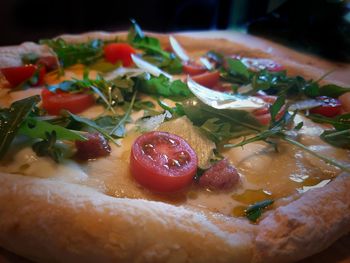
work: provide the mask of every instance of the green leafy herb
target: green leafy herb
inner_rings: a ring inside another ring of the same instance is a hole
[[[39,44],[44,44],[50,46],[57,55],[61,65],[64,67],[67,67],[75,64],[80,63],[88,65],[96,61],[103,56],[103,41],[95,39],[90,41],[86,43],[68,43],[63,39],[59,38],[57,39],[51,39],[41,40]]]
[[[57,125],[50,124],[50,123],[46,121],[42,121],[31,117],[28,117],[22,124],[18,132],[20,134],[25,135],[32,138],[39,138],[43,139],[47,138],[47,133],[51,134],[55,131],[55,138],[59,139],[60,140],[69,140],[73,141],[78,140],[85,140],[87,139],[76,131],[70,130],[61,126]]]
[[[343,164],[333,159],[313,151],[301,143],[295,140],[288,136],[288,132],[291,128],[296,112],[292,115],[289,114],[287,109],[284,114],[280,120],[271,120],[270,124],[269,129],[261,131],[256,135],[248,139],[244,139],[242,142],[235,144],[225,144],[224,147],[226,148],[243,146],[249,143],[257,141],[264,141],[273,145],[277,149],[277,145],[275,141],[271,140],[272,138],[277,139],[281,139],[293,145],[298,147],[322,160],[326,163],[334,166],[339,168],[344,171],[350,172],[350,168]],[[272,106],[269,111],[278,112],[284,104],[280,103],[285,99],[277,99],[273,106]],[[301,128],[302,124],[298,123],[297,128]]]
[[[114,70],[121,66],[123,66],[122,65],[121,61],[116,62],[118,63],[113,64],[108,62],[104,59],[100,59],[98,60],[89,66],[90,69],[93,70],[103,73],[106,73]]]
[[[153,37],[145,36],[140,27],[136,22],[136,21],[132,19],[132,25],[129,31],[128,36],[128,42],[138,49],[142,49],[145,53],[142,57],[143,59],[168,72],[172,74],[181,73],[182,71],[182,64],[180,60],[172,53],[166,52],[168,51],[163,50],[158,39]]]
[[[240,77],[243,79],[248,79],[250,74],[248,69],[241,61],[237,59],[227,58],[226,61],[228,66],[228,70],[231,75],[235,76]]]
[[[41,141],[34,143],[32,147],[33,151],[37,154],[37,156],[43,157],[41,156],[47,156],[51,158],[56,162],[59,163],[61,160],[63,156],[63,152],[62,152],[61,148],[57,147],[56,144],[57,138],[56,133],[54,130],[50,132],[45,132],[45,134],[46,138]]]
[[[332,145],[336,147],[350,149],[350,129],[345,129],[347,130],[339,130],[341,131],[335,130],[327,130],[325,131],[320,135],[321,139]]]
[[[271,115],[271,119],[272,123],[275,123],[276,121],[276,117],[282,108],[285,103],[285,96],[281,95],[283,96],[279,96],[275,102],[269,109],[270,115]]]
[[[323,116],[324,115],[314,114],[307,116],[312,120],[319,123],[324,123],[333,125],[336,129],[337,130],[342,130],[349,129],[350,127],[350,113],[346,113],[346,114],[339,115],[335,117],[332,118]]]
[[[93,130],[97,131],[103,135],[106,138],[113,142],[114,144],[119,145],[119,144],[110,134],[110,133],[98,125],[97,123],[92,120],[76,115],[67,111],[66,110],[66,114],[74,121],[78,123],[93,129]]]
[[[162,75],[158,77],[152,77],[149,79],[142,77],[138,77],[135,84],[137,90],[139,90],[145,93],[168,97],[178,98],[190,96],[192,94],[185,83],[180,80],[176,80],[172,82],[166,77]]]
[[[37,60],[38,62],[39,56],[39,55],[35,53],[30,52],[30,53],[23,54],[21,58],[22,59],[22,63],[25,65],[30,64],[36,64]]]
[[[333,84],[327,84],[329,85],[325,85],[321,87],[320,87],[318,96],[326,96],[330,97],[337,98],[343,94],[347,92],[349,92],[350,87],[343,87]]]
[[[0,133],[1,137],[0,148],[0,159],[2,159],[6,153],[11,143],[17,134],[22,124],[26,119],[35,106],[40,100],[40,96],[37,95],[20,100],[11,104],[10,108],[0,109]]]
[[[273,200],[267,199],[268,200],[261,201],[249,206],[245,211],[245,214],[248,219],[253,222],[255,222],[261,217],[263,210],[272,205],[274,202]]]

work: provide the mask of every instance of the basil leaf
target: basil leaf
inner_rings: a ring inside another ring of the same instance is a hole
[[[0,109],[0,134],[1,138],[0,147],[0,159],[2,159],[6,153],[11,143],[17,134],[22,124],[28,116],[33,109],[36,104],[40,101],[40,95],[29,97],[15,102],[11,104],[10,108]]]
[[[319,91],[319,96],[326,96],[330,97],[337,98],[343,94],[350,91],[350,87],[343,87],[333,84],[329,84],[321,87]]]
[[[262,201],[249,206],[245,211],[245,214],[248,219],[253,222],[255,222],[259,219],[262,214],[263,210],[274,203],[274,201],[269,199]]]
[[[55,139],[56,138],[60,140],[67,140],[74,141],[76,140],[83,141],[87,139],[76,131],[72,130],[70,130],[61,126],[55,125],[45,121],[41,121],[34,118],[28,117],[22,124],[20,128],[18,133],[33,138],[39,138],[44,139],[48,138],[47,133],[52,134],[54,131],[55,135]]]
[[[166,77],[162,75],[158,77],[151,77],[150,79],[146,79],[142,77],[138,77],[136,80],[136,89],[141,91],[145,93],[152,94],[160,96],[178,98],[191,96],[192,92],[188,89],[187,85],[180,80],[176,80],[172,82]]]

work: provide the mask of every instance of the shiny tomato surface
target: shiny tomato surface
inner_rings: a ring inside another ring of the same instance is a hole
[[[131,54],[135,54],[135,49],[134,51],[133,47],[126,43],[109,43],[111,44],[107,44],[104,48],[104,53],[105,59],[109,62],[113,64],[118,63],[116,62],[121,61],[124,67],[128,67],[132,65],[133,61],[132,62]]]
[[[134,178],[143,186],[155,192],[173,192],[181,190],[192,183],[193,178],[196,173],[198,160],[195,152],[184,139],[176,135],[165,132],[154,131],[143,134],[136,139],[131,149],[130,166],[130,170]]]
[[[62,109],[68,110],[73,113],[79,113],[87,109],[95,104],[95,100],[92,94],[78,93],[68,93],[57,90],[55,94],[47,89],[43,89],[41,94],[42,98],[42,104],[44,109],[51,115],[59,115]]]

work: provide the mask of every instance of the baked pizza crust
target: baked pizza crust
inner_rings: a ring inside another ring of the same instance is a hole
[[[153,201],[110,197],[93,189],[84,186],[47,179],[11,174],[0,173],[0,246],[37,262],[224,262],[293,262],[318,252],[329,246],[336,240],[350,231],[350,175],[343,174],[324,187],[290,197],[282,202],[276,209],[266,212],[258,225],[251,224],[245,220]],[[216,39],[202,40],[183,37],[177,38],[186,49],[200,52],[213,48],[226,53],[242,52],[263,57],[271,55],[226,40]],[[32,43],[26,43],[18,47],[0,48],[0,66],[16,66],[19,62],[19,54],[34,51],[40,54],[51,51]],[[299,74],[315,79],[324,74],[325,70],[308,65],[300,57],[295,61],[288,61],[278,57],[274,59],[285,65],[292,74]],[[92,38],[112,39],[121,34],[95,32],[76,36],[64,36],[66,40],[82,42]],[[156,35],[165,44],[167,37],[163,35]]]

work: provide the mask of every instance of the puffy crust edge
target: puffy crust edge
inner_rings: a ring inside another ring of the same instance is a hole
[[[323,188],[312,190],[304,194],[298,199],[278,208],[267,214],[257,227],[243,221],[211,214],[202,213],[161,203],[142,200],[120,199],[112,198],[85,187],[43,179],[29,178],[18,175],[0,174],[0,242],[2,246],[14,252],[39,262],[75,262],[82,259],[88,262],[131,262],[213,262],[251,262],[292,262],[321,251],[350,230],[350,180],[349,175],[340,176]],[[227,40],[217,39],[204,40],[178,36],[183,46],[197,50],[211,48],[216,45],[220,51],[227,52],[244,51],[251,54],[259,54],[259,57],[271,57],[271,55]],[[25,43],[20,46],[0,48],[1,61],[7,66],[15,66],[19,63],[18,54],[28,51],[36,51],[41,54],[51,51],[32,43]],[[307,57],[300,56],[295,62],[282,57],[277,57],[277,61],[288,66],[293,74],[299,74],[316,79],[325,71],[310,65],[305,65]],[[120,34],[95,32],[76,36],[63,36],[66,40],[80,42],[96,37],[111,39]],[[167,43],[167,36],[158,35],[163,43]]]

